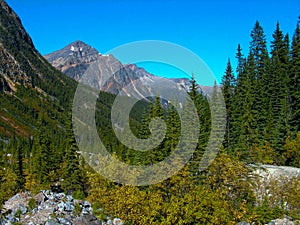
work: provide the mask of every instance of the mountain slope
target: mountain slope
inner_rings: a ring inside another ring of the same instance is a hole
[[[17,15],[8,5],[5,1],[0,0],[0,141],[16,136],[23,136],[28,137],[34,135],[39,127],[38,120],[39,116],[43,118],[43,125],[46,126],[48,131],[61,138],[60,134],[65,132],[65,123],[68,118],[71,111],[71,105],[77,85],[76,81],[66,76],[55,68],[36,50],[32,41],[23,26],[20,19]],[[61,52],[61,58],[66,60],[62,62],[71,66],[62,71],[73,71],[73,65],[78,65],[78,68],[86,66],[98,58],[98,52],[94,49],[88,46],[83,46],[78,42],[73,45],[72,51],[65,50]],[[98,116],[100,122],[107,126],[111,106],[115,96],[108,93],[101,92],[99,98],[98,106],[102,114]],[[103,57],[103,62],[110,66],[110,61],[116,61],[112,56]],[[139,117],[138,112],[133,119],[134,123],[138,125]],[[66,56],[72,52],[76,57],[74,62],[74,57],[69,60]],[[144,106],[136,110],[143,112]]]
[[[65,76],[50,65],[39,53],[35,48],[31,39],[25,30],[20,19],[5,1],[0,1],[0,100],[0,136],[11,137],[15,135],[27,136],[31,135],[35,132],[37,125],[37,119],[40,114],[43,114],[46,122],[54,128],[59,130],[66,116],[63,112],[65,111],[75,90],[76,85],[75,81]]]

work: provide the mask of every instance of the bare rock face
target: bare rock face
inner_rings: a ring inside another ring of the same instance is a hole
[[[279,189],[283,188],[285,184],[287,184],[293,179],[300,179],[300,168],[291,167],[285,166],[263,165],[252,165],[253,169],[253,174],[258,178],[254,189],[257,199],[258,202],[262,202],[265,198],[269,196],[273,196],[275,200],[276,193],[272,193],[272,186],[273,188],[275,184]]]
[[[286,209],[290,209],[289,201],[284,198],[281,190],[284,190],[290,186],[292,181],[296,181],[300,179],[300,168],[291,167],[285,166],[278,166],[262,164],[263,165],[255,165],[251,164],[253,179],[254,182],[252,183],[255,195],[256,195],[256,203],[262,203],[268,197],[270,204],[274,204],[274,206],[280,202]],[[288,216],[283,217],[285,218],[280,218],[272,220],[265,225],[289,225],[300,224],[300,221],[295,219]],[[240,222],[235,225],[251,225],[247,222]]]
[[[97,50],[81,41],[75,41],[62,49],[46,55],[45,58],[56,68],[68,76],[78,81],[84,79],[85,84],[87,84],[97,89],[114,94],[118,94],[125,95],[129,97],[144,98],[151,96],[155,96],[160,95],[154,91],[164,83],[169,87],[170,82],[174,83],[174,88],[182,90],[188,91],[191,84],[189,79],[185,78],[169,79],[156,76],[146,71],[145,69],[138,67],[134,64],[128,64],[124,65],[112,55],[105,55],[98,52]],[[200,85],[198,90],[201,91]]]
[[[90,64],[96,61],[101,58],[101,57],[97,50],[81,41],[76,41],[66,46],[60,50],[44,56],[52,65],[65,74],[73,79],[78,80],[82,77],[85,71],[86,71]]]
[[[285,166],[264,165],[261,165],[257,168],[256,173],[257,173],[261,176],[265,178],[265,179],[274,178],[286,177],[287,178],[300,177],[300,168],[291,167]]]
[[[0,221],[0,225],[9,225],[17,222],[23,224],[38,225],[57,225],[61,224],[68,225],[102,225],[110,223],[114,225],[123,225],[123,222],[119,219],[115,217],[112,221],[109,217],[106,222],[98,220],[93,214],[92,205],[88,201],[72,199],[74,198],[70,195],[66,195],[63,193],[55,193],[48,191],[42,191],[36,195],[31,195],[31,192],[18,193],[3,204],[3,209],[0,215]]]

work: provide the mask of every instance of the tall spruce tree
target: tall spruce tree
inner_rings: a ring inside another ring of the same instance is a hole
[[[79,191],[83,192],[84,190],[84,174],[81,168],[80,164],[80,160],[78,150],[79,152],[78,147],[74,136],[72,127],[71,116],[70,116],[69,120],[68,120],[66,125],[67,129],[66,146],[64,160],[62,168],[62,181],[61,185],[65,192],[70,193],[72,193],[76,191]]]
[[[35,139],[34,140],[34,148],[35,150],[33,158],[33,168],[35,176],[35,180],[37,180],[37,183],[42,185],[43,186],[47,186],[51,183],[50,182],[49,174],[51,166],[49,161],[49,157],[51,154],[52,149],[51,148],[51,143],[49,139],[48,133],[45,127],[45,123],[44,116],[45,115],[39,114],[38,122],[39,128],[38,133]]]
[[[290,81],[289,86],[290,88],[289,93],[290,91],[290,95],[291,115],[292,113],[291,120],[291,126],[293,133],[294,138],[296,135],[296,133],[300,131],[300,17],[299,17],[294,35],[292,40],[291,53]]]
[[[226,70],[224,75],[222,79],[222,92],[223,94],[226,107],[226,130],[224,144],[223,144],[225,148],[228,148],[230,143],[231,135],[230,130],[231,132],[232,127],[232,123],[231,119],[232,115],[233,99],[235,84],[235,79],[230,61],[230,59],[228,59]]]
[[[242,109],[243,101],[240,100],[244,98],[244,96],[246,76],[245,72],[246,60],[242,52],[242,49],[239,43],[237,50],[236,56],[237,62],[237,67],[236,69],[237,75],[232,102],[231,118],[228,119],[231,121],[232,126],[230,132],[232,137],[234,137],[231,142],[229,147],[232,151],[234,149],[237,143],[237,137],[239,136],[240,132],[240,118],[242,114]]]
[[[252,90],[254,99],[253,110],[255,114],[254,119],[258,133],[258,137],[261,141],[263,138],[264,130],[266,123],[267,117],[268,111],[267,113],[266,107],[268,103],[268,95],[266,87],[268,87],[269,83],[269,75],[270,61],[267,48],[266,39],[263,28],[257,20],[251,34],[252,41],[251,39],[250,44],[250,52],[254,58],[254,66],[253,71],[247,71],[253,73],[254,82],[252,84]]]
[[[209,102],[207,98],[207,95],[201,90],[197,84],[193,74],[191,80],[190,90],[189,94],[196,108],[199,120],[199,139],[197,145],[197,146],[191,159],[190,160],[190,171],[197,179],[199,172],[199,164],[207,146],[208,139],[209,139],[211,124],[211,114]]]
[[[289,80],[289,43],[288,36],[284,36],[280,28],[279,23],[277,23],[275,32],[273,34],[273,39],[271,43],[271,72],[270,77],[272,82],[270,82],[268,86],[271,93],[268,96],[269,101],[268,116],[269,114],[268,122],[272,121],[272,126],[271,130],[266,130],[267,136],[270,137],[270,140],[266,140],[271,143],[271,147],[278,151],[279,155],[282,153],[285,140],[288,137],[290,129],[289,128],[290,115],[289,100],[289,86],[288,88]],[[270,124],[268,127],[271,128]]]
[[[24,141],[20,140],[17,145],[17,167],[18,165],[17,171],[16,173],[18,178],[17,183],[18,183],[18,187],[21,191],[24,187],[25,181],[24,168],[24,164],[25,154],[24,154],[26,146]]]

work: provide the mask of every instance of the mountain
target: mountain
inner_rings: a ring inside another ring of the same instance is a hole
[[[25,30],[20,19],[5,1],[0,1],[0,135],[1,139],[14,136],[30,136],[34,134],[37,129],[37,118],[42,114],[45,123],[52,127],[57,132],[62,129],[62,124],[66,117],[65,111],[69,107],[69,103],[76,86],[76,82],[55,69],[35,48],[33,43],[30,37]]]
[[[48,61],[52,63],[52,65],[70,77],[76,80],[79,80],[87,69],[90,64],[96,61],[101,58],[97,50],[91,47],[80,41],[76,41],[67,46],[60,50],[47,55],[45,57]]]
[[[0,3],[0,143],[16,136],[29,137],[34,136],[41,126],[45,127],[48,132],[59,138],[63,138],[65,130],[66,121],[70,118],[71,106],[75,91],[78,83],[55,68],[37,51],[30,37],[24,28],[19,17],[10,7],[6,2],[1,0]],[[70,74],[76,70],[78,73],[78,77],[82,76],[80,71],[85,71],[88,65],[99,58],[99,53],[94,49],[80,42],[73,43],[73,48],[67,48],[60,52],[60,60],[66,60],[56,64],[59,65],[64,64],[69,66],[59,68],[63,71]],[[101,92],[99,96],[98,108],[101,113],[97,118],[100,120],[99,124],[103,124],[107,127],[109,123],[108,116],[115,96],[109,93]],[[106,64],[111,66],[111,62],[116,60],[111,56],[101,56],[101,63]],[[132,118],[136,124],[139,119],[139,113],[135,113]],[[145,110],[143,105],[141,109],[137,108],[134,110],[137,112]]]
[[[97,50],[81,41],[75,41],[62,49],[46,55],[45,58],[56,68],[70,77],[78,81],[84,76],[82,75],[89,73],[89,68],[93,63],[93,74],[88,79],[88,83],[92,86],[101,90],[115,94],[119,94],[122,89],[122,94],[132,97],[144,98],[148,96],[153,96],[157,95],[156,89],[164,85],[164,81],[168,87],[171,80],[175,83],[174,89],[177,88],[181,90],[189,90],[190,84],[189,79],[184,78],[172,79],[168,79],[153,75],[142,68],[137,67],[135,64],[130,64],[124,65],[112,55],[104,55],[98,52]]]

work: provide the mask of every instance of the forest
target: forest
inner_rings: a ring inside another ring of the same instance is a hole
[[[146,186],[138,186],[122,185],[106,179],[92,169],[81,156],[73,133],[71,109],[72,94],[66,94],[66,99],[61,99],[67,107],[63,111],[56,106],[55,114],[49,115],[52,110],[41,112],[33,111],[36,122],[36,131],[33,135],[25,137],[16,134],[7,141],[0,141],[0,202],[2,203],[16,193],[27,190],[34,193],[55,187],[80,199],[86,199],[92,202],[97,216],[104,219],[108,215],[119,217],[127,224],[163,224],[167,225],[184,224],[235,224],[241,221],[258,224],[268,223],[271,219],[280,218],[285,215],[300,220],[300,179],[274,181],[269,187],[269,193],[258,198],[255,191],[262,185],[257,177],[252,173],[254,169],[252,165],[268,164],[282,166],[300,167],[300,17],[293,35],[285,34],[277,23],[269,47],[263,29],[257,20],[250,34],[249,53],[245,57],[241,45],[237,47],[236,59],[229,59],[220,85],[214,87],[214,92],[211,97],[198,90],[196,81],[192,78],[189,94],[197,109],[200,125],[200,135],[194,154],[184,168],[176,174],[160,183]],[[159,96],[148,102],[142,102],[134,107],[130,120],[131,128],[138,138],[145,139],[150,135],[149,124],[152,118],[159,117],[166,121],[167,133],[162,143],[153,150],[145,152],[136,152],[120,143],[114,134],[110,120],[110,111],[115,95],[101,92],[98,98],[96,117],[100,138],[112,155],[122,161],[132,165],[150,165],[163,160],[172,153],[179,141],[181,126],[178,114],[173,106],[163,107]],[[210,137],[211,125],[211,112],[214,108],[209,104],[220,89],[224,97],[226,110],[226,126],[223,144],[216,158],[207,169],[199,172],[199,164]],[[57,131],[53,125],[55,116],[59,118],[63,128]],[[232,68],[230,60],[237,60],[237,68]],[[51,107],[41,100],[39,107]],[[112,171],[119,174],[125,171]],[[21,108],[17,110],[30,110]]]

